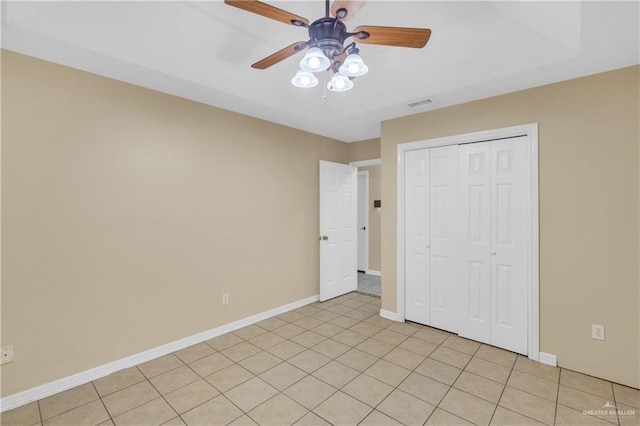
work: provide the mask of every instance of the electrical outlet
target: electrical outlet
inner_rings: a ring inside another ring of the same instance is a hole
[[[598,340],[605,340],[605,333],[604,326],[602,325],[592,324],[592,338]]]
[[[6,364],[12,362],[14,354],[13,345],[7,345],[9,346],[2,347],[0,353],[0,364]]]
[[[229,294],[226,293],[222,295],[222,304],[225,305],[229,304]]]

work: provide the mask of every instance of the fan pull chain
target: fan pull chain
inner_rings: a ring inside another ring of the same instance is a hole
[[[323,73],[323,100],[326,100],[327,98],[327,85],[326,78],[327,80],[328,69],[326,73]]]

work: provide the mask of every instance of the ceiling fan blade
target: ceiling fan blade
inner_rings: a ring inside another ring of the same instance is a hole
[[[426,45],[430,37],[431,33],[430,29],[392,27],[370,26],[358,26],[353,32],[357,42],[365,44],[372,44],[392,46],[402,47],[421,48]],[[363,38],[357,33],[365,33],[370,35]]]
[[[335,0],[331,8],[331,15],[338,18],[342,21],[347,21],[354,18],[358,12],[365,4],[367,0]],[[347,14],[344,16],[338,16],[338,11],[341,9],[346,10]]]
[[[259,1],[257,0],[225,0],[224,2],[229,5],[235,7],[272,19],[288,24],[292,24],[292,21],[299,21],[309,25],[309,21],[305,18],[296,15]]]
[[[303,50],[307,47],[308,42],[304,41],[300,41],[292,44],[259,61],[250,66],[253,68],[258,69],[265,69],[295,54]]]

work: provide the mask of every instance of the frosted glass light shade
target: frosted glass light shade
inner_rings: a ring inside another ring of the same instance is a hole
[[[302,70],[298,70],[296,74],[292,79],[291,82],[294,86],[304,88],[310,88],[315,86],[318,84],[318,80],[313,73],[306,71]]]
[[[343,64],[340,66],[339,71],[341,74],[350,77],[356,77],[364,75],[368,72],[368,67],[363,61],[359,54],[353,53],[348,55]]]
[[[300,67],[302,70],[314,73],[326,70],[330,66],[331,62],[322,51],[322,50],[316,47],[313,47],[308,50],[303,58],[300,62]]]
[[[347,76],[343,75],[339,72],[335,73],[330,81],[327,85],[327,88],[332,91],[338,92],[347,91],[353,87],[354,83]]]

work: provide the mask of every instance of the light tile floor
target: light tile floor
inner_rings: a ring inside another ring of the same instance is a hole
[[[640,391],[561,368],[554,368],[533,362],[524,357],[431,328],[410,323],[395,323],[379,317],[380,298],[351,293],[323,303],[315,303],[61,393],[2,414],[1,425],[160,425],[255,425],[398,425],[488,425],[584,425],[601,424],[638,425],[640,421]],[[609,415],[606,406],[617,406],[622,415]],[[602,410],[595,417],[583,414],[584,410]]]
[[[362,293],[369,294],[377,296],[381,296],[381,277],[379,276],[369,275],[362,272],[358,272],[358,291]]]

